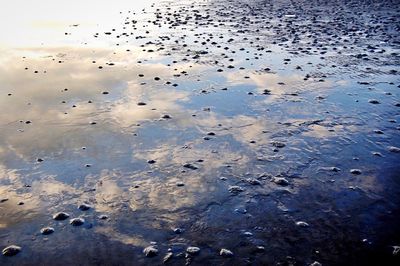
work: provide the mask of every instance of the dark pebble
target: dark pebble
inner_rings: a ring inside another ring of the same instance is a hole
[[[143,251],[143,253],[144,253],[146,257],[153,257],[157,255],[158,255],[158,249],[156,247],[152,246],[150,246],[146,247]]]
[[[53,217],[54,220],[64,220],[68,218],[69,218],[69,214],[64,212],[59,212],[53,215]]]
[[[53,233],[55,231],[54,228],[50,227],[45,227],[40,230],[41,234],[45,235],[49,235]]]
[[[81,203],[78,207],[78,209],[82,211],[86,211],[90,209],[92,207],[90,205],[83,203],[82,205]]]
[[[5,256],[13,256],[17,254],[21,251],[21,247],[15,245],[11,245],[7,247],[2,250],[2,254]]]
[[[356,175],[360,175],[362,173],[361,170],[357,169],[352,169],[351,168],[350,173]]]
[[[84,224],[85,220],[82,218],[74,218],[70,220],[70,224],[74,226],[80,226]]]

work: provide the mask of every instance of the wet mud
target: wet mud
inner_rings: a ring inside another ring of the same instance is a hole
[[[0,250],[0,265],[366,265],[399,265],[400,261],[400,67],[400,6],[398,1],[336,1],[224,0],[214,1],[159,1],[138,9],[132,1],[108,22],[99,20],[89,25],[78,21],[60,27],[40,44],[0,46]]]

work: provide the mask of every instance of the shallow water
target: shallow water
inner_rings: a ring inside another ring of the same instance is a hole
[[[400,143],[399,8],[396,2],[334,1],[159,1],[140,5],[131,1],[116,1],[114,6],[98,1],[88,1],[78,9],[74,0],[60,6],[46,0],[24,5],[15,1],[1,11],[5,35],[0,40],[0,219],[0,249],[13,244],[21,247],[21,252],[12,257],[0,256],[0,265],[160,265],[169,248],[173,255],[167,263],[174,265],[309,265],[316,261],[324,265],[394,265],[400,261],[395,247],[400,245],[400,233],[398,229],[400,195],[399,170]],[[82,217],[86,221],[80,226],[69,225],[69,219],[57,222],[51,216],[59,211],[67,212],[71,218]],[[158,249],[158,255],[148,259],[141,251],[150,244]],[[193,255],[184,252],[188,246],[200,247],[200,253]],[[46,226],[54,227],[54,233],[43,236],[39,230]],[[230,259],[219,255],[221,247],[234,253]],[[84,212],[77,208],[83,202],[92,207]],[[21,12],[21,17],[13,16],[16,11]]]

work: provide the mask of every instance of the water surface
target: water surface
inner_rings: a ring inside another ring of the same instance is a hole
[[[192,1],[159,1],[143,4],[130,1],[116,1],[112,4],[101,1],[57,3],[53,1],[14,1],[3,8],[0,44],[0,230],[0,248],[15,244],[23,249],[14,257],[0,256],[0,265],[160,265],[168,251],[173,254],[166,264],[221,265],[309,265],[316,261],[324,265],[387,265],[399,263],[399,256],[395,251],[400,242],[398,226],[400,197],[399,170],[400,125],[399,72],[399,10],[396,2],[332,1]],[[69,213],[71,218],[82,217],[86,223],[75,227],[64,221],[53,220],[52,215],[61,211]],[[158,255],[149,259],[141,251],[150,244],[158,249]],[[231,250],[235,255],[229,259],[219,255],[221,247]],[[184,252],[188,246],[200,247],[199,254],[191,255]],[[41,235],[40,228],[52,226],[56,231],[50,235]],[[91,205],[87,212],[77,209],[82,202]]]

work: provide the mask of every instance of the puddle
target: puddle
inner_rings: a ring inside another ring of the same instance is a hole
[[[400,260],[393,247],[400,244],[398,225],[399,209],[400,103],[398,9],[394,2],[367,3],[360,1],[306,2],[262,1],[194,1],[158,1],[141,5],[121,0],[114,6],[87,0],[76,12],[70,8],[75,1],[63,7],[44,1],[19,8],[17,1],[1,12],[28,14],[17,21],[13,15],[2,16],[14,26],[0,43],[0,107],[0,248],[18,245],[22,249],[15,257],[0,256],[0,265],[80,264],[129,265],[159,265],[165,260],[172,265],[271,265],[369,265],[395,265]],[[146,257],[142,250],[149,246],[157,250],[156,257]],[[58,221],[51,217],[58,212],[68,212],[68,219]],[[81,226],[71,226],[69,218],[84,218]],[[44,227],[54,227],[54,233],[42,235],[40,231]],[[84,203],[91,207],[84,211],[77,208]]]

